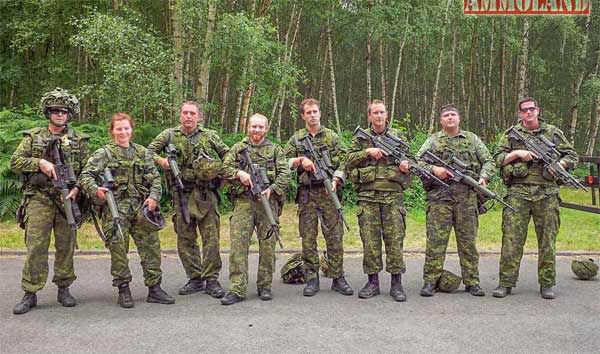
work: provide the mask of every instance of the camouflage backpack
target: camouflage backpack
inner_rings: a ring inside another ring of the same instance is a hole
[[[588,280],[592,279],[598,275],[599,266],[591,259],[587,259],[585,260],[573,260],[571,264],[571,268],[574,274],[581,280]]]
[[[287,284],[301,284],[305,283],[304,272],[303,268],[304,264],[301,253],[296,253],[291,256],[282,267],[280,272],[282,281]]]
[[[443,272],[439,279],[438,278],[437,287],[441,292],[451,292],[456,290],[460,286],[462,279],[461,277],[447,270],[443,270]]]

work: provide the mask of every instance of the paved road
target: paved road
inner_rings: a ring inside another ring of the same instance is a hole
[[[301,297],[302,286],[285,285],[276,279],[273,287],[275,299],[271,302],[260,302],[254,290],[255,275],[250,275],[249,299],[227,308],[205,294],[177,296],[177,304],[168,306],[144,303],[146,290],[143,285],[137,256],[131,256],[134,279],[132,286],[136,307],[127,311],[116,306],[116,292],[110,285],[109,265],[107,256],[77,256],[76,261],[78,279],[71,290],[81,305],[68,309],[60,307],[55,300],[55,286],[50,283],[39,295],[38,307],[23,316],[12,316],[12,308],[21,295],[19,286],[22,257],[0,257],[0,353],[132,353],[435,353],[600,353],[600,281],[577,281],[570,272],[570,257],[558,257],[558,298],[552,301],[540,299],[536,277],[536,257],[526,257],[523,261],[521,282],[512,296],[498,300],[489,295],[497,283],[498,256],[484,256],[481,261],[482,286],[489,294],[483,298],[475,298],[461,291],[451,294],[437,294],[432,298],[420,298],[422,255],[407,256],[408,273],[403,277],[409,302],[396,304],[388,295],[389,276],[382,278],[382,291],[386,294],[369,300],[341,296],[329,290],[330,280],[323,280],[321,292],[314,298]],[[185,281],[182,269],[176,256],[163,257],[164,286],[173,296]],[[349,256],[345,260],[349,280],[356,292],[364,283],[360,256]],[[457,256],[450,256],[447,262],[449,270],[457,270]],[[256,271],[257,256],[251,255],[251,271]],[[278,269],[288,256],[278,255]],[[222,284],[229,284],[223,275]]]

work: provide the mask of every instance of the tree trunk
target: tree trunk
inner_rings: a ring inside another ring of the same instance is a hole
[[[223,79],[221,90],[221,95],[220,118],[220,125],[225,131],[226,122],[226,118],[225,120],[226,115],[228,100],[228,94],[230,83],[230,72],[226,69],[224,80]]]
[[[379,40],[379,57],[380,61],[381,91],[381,96],[383,101],[386,105],[390,103],[387,101],[386,90],[385,65],[384,64],[384,47],[382,38],[380,35]]]
[[[497,122],[497,117],[493,117],[493,104],[494,100],[492,86],[492,72],[494,61],[494,47],[495,21],[493,17],[491,20],[491,33],[490,40],[489,61],[487,77],[486,109],[487,117],[482,117],[483,119],[487,119],[491,124],[489,125],[495,128]]]
[[[433,92],[432,98],[430,119],[428,132],[431,134],[433,132],[434,126],[436,119],[436,109],[440,75],[443,62],[444,46],[446,29],[448,26],[449,8],[452,0],[448,0],[445,12],[445,16],[444,23],[442,30],[441,39],[441,45],[439,57],[438,62],[435,82]]]
[[[595,151],[594,150],[596,144],[596,140],[598,135],[600,123],[600,93],[596,97],[595,106],[596,106],[594,119],[592,121],[590,127],[590,131],[588,144],[586,150],[586,156],[593,156]]]
[[[528,17],[524,17],[522,39],[521,65],[519,71],[519,83],[518,92],[519,98],[527,95],[527,90],[526,83],[528,68],[528,61],[529,39],[529,22],[527,18]]]
[[[336,87],[335,76],[333,54],[332,49],[331,30],[331,26],[330,21],[328,18],[327,27],[327,36],[328,50],[329,64],[331,84],[331,94],[332,106],[337,129],[338,133],[341,132],[341,128],[338,111],[336,93]]]
[[[392,94],[391,105],[390,118],[390,127],[395,119],[395,106],[399,79],[401,66],[402,65],[403,53],[407,38],[409,34],[405,34],[402,38],[400,45],[398,57],[398,62],[396,67],[394,83]]]
[[[210,72],[211,60],[210,49],[212,41],[216,19],[216,0],[208,0],[207,28],[204,40],[204,48],[202,53],[198,77],[197,81],[196,94],[197,99],[199,100],[201,104],[208,102],[208,88],[210,80]],[[206,114],[210,112],[203,112]]]
[[[372,63],[371,50],[372,32],[373,31],[369,30],[367,38],[367,44],[366,42],[367,50],[367,55],[366,59],[367,63],[366,68],[367,92],[367,105],[371,103],[372,98],[372,94],[371,73],[371,61]]]
[[[170,24],[170,29],[172,36],[172,43],[174,62],[172,67],[173,69],[173,74],[176,84],[175,91],[173,95],[174,102],[173,106],[179,105],[183,100],[183,94],[182,90],[183,86],[183,51],[180,18],[180,4],[178,0],[169,0]]]
[[[574,143],[576,130],[578,121],[579,106],[580,96],[580,92],[581,86],[583,82],[585,74],[585,65],[587,54],[587,50],[589,34],[589,30],[591,21],[591,16],[588,16],[585,26],[585,31],[583,39],[582,47],[582,51],[579,57],[577,63],[574,63],[579,66],[579,71],[577,77],[573,83],[572,88],[571,118],[569,134],[569,139],[572,144]]]
[[[503,21],[502,28],[502,35],[501,54],[501,58],[499,71],[500,77],[499,93],[500,103],[500,115],[502,123],[507,121],[506,112],[505,90],[506,81],[505,83],[506,77],[505,73],[507,69],[506,51],[507,33],[507,27]]]

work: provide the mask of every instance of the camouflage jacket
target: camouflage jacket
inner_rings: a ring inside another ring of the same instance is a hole
[[[367,139],[360,139],[353,137],[352,146],[347,154],[346,165],[347,172],[359,194],[359,199],[369,198],[373,191],[382,192],[400,192],[410,184],[410,175],[401,173],[396,165],[386,157],[377,160],[367,155],[366,149],[373,146]],[[398,129],[392,128],[388,128],[381,134],[386,134],[404,139]],[[379,135],[371,129],[369,134]]]
[[[111,171],[114,177],[116,186],[113,192],[116,200],[133,199],[140,201],[150,198],[160,202],[162,190],[160,176],[147,149],[141,145],[131,143],[128,148],[124,148],[113,142],[95,151],[89,159],[80,177],[80,181],[87,193],[91,196],[95,196],[98,187],[102,185],[102,177],[104,173],[104,169],[108,167]]]
[[[470,175],[476,180],[483,178],[488,180],[495,174],[495,165],[488,149],[478,136],[473,133],[462,130],[456,136],[450,137],[442,131],[433,134],[424,142],[417,155],[421,156],[428,150],[446,162],[450,164],[452,157],[456,157],[466,164]],[[433,184],[432,188],[427,197],[437,199],[437,194],[443,193],[448,194],[444,189]],[[462,189],[467,190],[467,187],[453,186],[456,184],[452,184],[451,192],[457,192]],[[431,171],[433,166],[421,161],[418,165]]]
[[[515,150],[522,149],[526,149],[524,145],[509,139],[504,134],[499,143],[498,149],[494,154],[494,159],[498,168],[500,168],[502,177],[504,181],[509,187],[509,194],[520,194],[524,196],[531,195],[539,193],[543,194],[558,194],[559,188],[556,180],[545,171],[543,164],[539,161],[534,161],[524,162],[518,159],[504,166],[503,162],[507,154]],[[540,128],[531,131],[524,127],[520,121],[514,128],[525,136],[531,135],[535,136],[542,135],[555,144],[557,149],[562,155],[562,161],[566,162],[568,170],[574,168],[578,158],[577,154],[560,129],[552,125],[546,123],[540,119]]]
[[[330,164],[327,172],[330,177],[338,177],[342,183],[345,181],[344,165],[346,150],[342,145],[341,138],[332,130],[322,126],[317,133],[313,136],[304,128],[299,130],[294,134],[290,138],[284,149],[286,157],[290,159],[302,156],[305,156],[305,152],[298,143],[298,141],[307,137],[311,140],[313,147],[317,150],[325,148],[329,156]],[[308,185],[314,182],[314,177],[309,173],[303,170],[302,166],[299,166],[297,170],[298,172],[297,176],[299,185]],[[289,164],[291,167],[291,160],[289,160]]]
[[[190,134],[186,134],[181,126],[173,128],[170,128],[163,131],[148,145],[148,150],[155,163],[160,157],[159,153],[163,152],[171,139],[176,148],[178,153],[177,162],[181,171],[184,182],[195,183],[208,183],[215,175],[220,174],[220,165],[218,162],[222,161],[229,148],[215,131],[199,126]],[[214,173],[203,173],[203,169],[207,169],[207,164],[211,164],[210,168],[219,170]],[[210,161],[215,163],[206,163]]]
[[[38,192],[57,194],[59,193],[52,184],[52,181],[39,170],[38,164],[41,159],[54,163],[53,159],[49,156],[45,156],[47,147],[53,136],[47,128],[40,128],[39,127],[25,131],[23,139],[13,154],[10,163],[11,169],[16,173],[20,173],[24,178],[24,195],[32,195]],[[89,136],[74,130],[67,126],[62,134],[58,135],[62,142],[61,146],[62,150],[65,155],[66,163],[72,166],[76,176],[80,174],[83,167],[83,163],[89,156],[89,151],[88,144]],[[82,187],[76,184],[80,189]]]
[[[250,173],[248,166],[244,166],[240,151],[245,148],[248,148],[250,157],[253,163],[258,164],[260,168],[265,170],[272,191],[276,193],[279,198],[284,199],[286,190],[291,177],[291,171],[288,166],[287,160],[281,147],[274,144],[270,141],[266,139],[259,145],[253,145],[250,140],[247,136],[246,138],[232,146],[231,150],[226,154],[223,164],[223,177],[232,185],[231,194],[237,196],[242,194],[248,189],[242,185],[236,177],[237,171],[241,169]]]

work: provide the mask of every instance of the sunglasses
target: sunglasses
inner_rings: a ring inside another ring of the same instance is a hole
[[[520,109],[520,110],[522,113],[533,112],[538,109],[536,108],[538,107],[527,107],[529,108]]]
[[[67,109],[53,108],[48,111],[52,114],[56,114],[59,115],[63,114],[67,115],[69,111]]]

